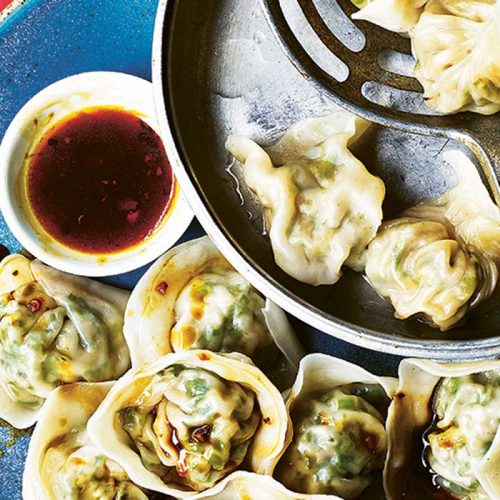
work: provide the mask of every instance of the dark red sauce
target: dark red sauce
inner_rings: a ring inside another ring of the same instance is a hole
[[[412,449],[408,450],[408,454],[397,478],[395,479],[392,493],[394,498],[400,498],[406,500],[420,500],[424,499],[435,500],[457,500],[457,497],[447,490],[439,485],[436,479],[436,475],[429,465],[427,457],[429,450],[429,446],[428,435],[435,429],[438,419],[433,406],[435,395],[439,385],[434,388],[433,394],[428,403],[428,413],[432,416],[430,421],[422,427],[414,429],[412,440]],[[404,394],[398,394],[397,397],[404,397]]]
[[[413,437],[414,446],[406,460],[401,472],[398,474],[398,478],[394,481],[395,485],[392,491],[394,498],[399,498],[407,500],[458,500],[450,492],[437,484],[434,472],[430,468],[427,462],[426,456],[427,446],[424,437],[429,430],[428,426],[414,430]]]
[[[29,202],[36,218],[42,226],[54,239],[67,246],[86,253],[101,254],[117,252],[136,245],[149,236],[159,224],[167,211],[174,192],[175,182],[161,139],[152,128],[136,115],[116,108],[92,108],[79,112],[56,124],[54,128],[46,134],[37,146],[28,166],[27,186]]]
[[[10,252],[9,252],[8,248],[2,245],[0,245],[0,261],[4,259],[5,257],[9,255]]]
[[[211,430],[212,430],[211,425],[207,424],[194,428],[191,433],[191,438],[201,443],[204,443],[209,442],[210,438]]]

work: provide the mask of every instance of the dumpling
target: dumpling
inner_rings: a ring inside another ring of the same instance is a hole
[[[492,200],[473,163],[462,151],[448,151],[443,155],[446,160],[453,168],[457,176],[458,182],[456,186],[436,199],[426,201],[404,212],[407,216],[439,221],[451,225],[458,236],[469,246],[473,247],[500,265],[500,209]]]
[[[330,284],[336,283],[341,278],[341,268],[345,264],[357,271],[363,267],[363,255],[367,245],[375,235],[382,219],[382,204],[385,194],[385,188],[382,181],[368,172],[362,163],[353,156],[348,147],[368,126],[367,122],[345,111],[339,111],[329,116],[308,121],[306,126],[299,124],[293,127],[277,145],[271,148],[270,155],[254,142],[242,136],[230,136],[225,147],[244,165],[243,169],[245,182],[256,194],[262,205],[276,262],[284,271],[299,281],[313,285]]]
[[[459,111],[472,111],[487,115],[493,114],[500,110],[500,2],[493,0],[476,0],[467,2],[463,0],[433,0],[428,2],[418,22],[411,32],[413,52],[417,60],[415,75],[424,88],[424,96],[427,100],[428,105],[441,113],[449,114]]]
[[[470,251],[456,239],[447,226],[439,222],[403,217],[384,224],[379,233],[370,245],[367,254],[366,275],[370,283],[380,295],[388,299],[394,307],[396,318],[405,319],[416,315],[444,331],[456,325],[465,315],[468,309],[489,296],[494,289],[497,281],[497,269],[492,261]]]
[[[128,297],[128,293],[89,279],[69,275],[48,267],[38,261],[32,261],[20,255],[10,255],[0,263],[0,417],[19,428],[29,427],[35,422],[45,399],[57,385],[84,380],[94,382],[116,379],[127,370],[130,364],[129,352],[123,334],[123,315]]]
[[[238,352],[248,356],[272,378],[274,382],[284,388],[289,387],[296,373],[303,351],[283,311],[270,301],[262,297],[243,276],[238,273],[221,254],[207,236],[175,247],[159,259],[143,276],[132,293],[126,310],[124,332],[131,351],[132,365],[135,367],[158,358],[167,353],[191,349],[206,349],[216,352]]]
[[[123,469],[116,463],[99,452],[89,438],[86,427],[89,418],[110,390],[112,383],[77,383],[58,387],[49,396],[40,415],[39,421],[31,438],[23,478],[23,500],[51,500],[70,499],[91,500],[95,499],[106,500],[120,499],[137,500],[148,500],[145,492],[131,482]]]
[[[440,113],[449,114],[461,111],[471,111],[487,115],[494,114],[500,110],[500,20],[500,1],[494,0],[351,0],[360,10],[351,16],[355,19],[364,19],[392,31],[407,34],[411,37],[412,51],[416,61],[414,74],[424,88],[424,96],[429,106]]]
[[[129,372],[116,383],[88,423],[88,432],[100,451],[121,465],[133,481],[144,488],[177,497],[184,497],[209,488],[241,466],[260,474],[271,474],[289,439],[290,434],[289,421],[281,394],[264,375],[245,357],[239,354],[221,355],[202,349],[168,354],[154,362]]]
[[[397,383],[395,379],[377,377],[362,369],[345,361],[320,354],[310,354],[302,360],[297,379],[286,400],[293,426],[293,438],[276,469],[275,478],[284,484],[288,489],[301,494],[334,495],[347,499],[358,498],[374,481],[377,475],[381,478],[387,452],[388,440],[385,424],[388,407]]]
[[[491,370],[462,376],[442,379],[432,400],[437,419],[435,425],[427,436],[429,447],[427,458],[430,467],[439,476],[438,483],[452,491],[459,491],[475,497],[487,496],[474,471],[480,464],[493,442],[498,431],[500,422],[500,371]]]
[[[477,363],[443,364],[422,360],[404,360],[399,367],[400,380],[397,394],[392,403],[389,412],[389,456],[386,474],[386,492],[389,499],[412,498],[431,498],[436,494],[442,495],[444,488],[454,498],[473,500],[486,500],[500,497],[500,365],[498,361],[488,361]]]
[[[399,33],[407,33],[417,22],[422,11],[423,6],[427,0],[351,0],[360,10],[351,16],[355,19],[359,19],[369,21],[391,31]]]
[[[500,211],[490,199],[473,164],[460,152],[447,153],[446,159],[456,168],[460,180],[458,186],[437,199],[425,202],[404,212],[401,217],[383,224],[376,238],[370,243],[367,253],[366,275],[370,283],[379,294],[389,300],[395,309],[395,316],[402,319],[417,316],[444,331],[457,325],[464,317],[468,310],[489,297],[496,287],[498,276],[497,262],[500,255],[497,242],[489,237],[499,232]]]

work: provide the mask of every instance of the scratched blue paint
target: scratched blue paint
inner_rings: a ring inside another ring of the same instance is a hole
[[[47,85],[66,76],[86,71],[99,70],[109,70],[122,71],[151,79],[151,44],[157,0],[26,0],[14,13],[0,25],[0,138],[2,137],[11,119],[27,100]],[[325,352],[339,356],[382,374],[395,374],[398,357],[378,354],[347,344],[294,321],[307,351]],[[0,500],[11,500],[20,499],[23,466],[29,437],[21,436],[13,447],[6,444],[12,439],[11,429],[0,425]],[[129,273],[103,280],[124,288],[132,288],[148,266]],[[7,246],[13,252],[20,249],[0,214],[0,244]],[[182,239],[187,240],[204,234],[198,222],[194,221]]]
[[[86,71],[99,70],[113,70],[126,72],[151,79],[151,43],[157,0],[28,0],[0,25],[0,137],[2,137],[10,121],[27,100],[47,85],[66,76]],[[22,474],[29,438],[25,436],[18,438],[14,446],[7,446],[12,439],[11,429],[0,425],[0,500],[20,499]],[[0,215],[0,242],[14,252],[21,248],[8,230]],[[129,288],[144,271],[144,269],[111,280]],[[192,237],[201,234],[201,229],[194,223],[189,233]]]

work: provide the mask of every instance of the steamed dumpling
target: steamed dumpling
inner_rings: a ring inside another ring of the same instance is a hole
[[[177,497],[188,496],[194,492],[206,490],[241,466],[262,474],[271,474],[289,438],[289,422],[281,395],[264,374],[242,355],[223,355],[201,350],[194,350],[169,354],[136,370],[131,370],[117,382],[89,422],[88,431],[99,450],[122,466],[133,481],[144,488]]]
[[[444,154],[444,158],[454,168],[458,181],[456,186],[436,199],[426,201],[404,212],[408,216],[439,221],[452,226],[457,235],[468,245],[476,249],[496,262],[497,266],[500,265],[500,208],[493,202],[474,165],[464,153],[459,151],[449,151]]]
[[[444,331],[458,324],[464,317],[467,311],[489,297],[494,290],[498,279],[498,263],[500,254],[496,237],[500,229],[500,210],[493,204],[474,166],[462,152],[454,151],[446,154],[446,158],[455,168],[459,177],[459,185],[435,200],[426,201],[404,212],[400,218],[384,223],[376,238],[370,243],[367,253],[366,275],[371,284],[380,295],[388,299],[395,309],[395,316],[403,319],[413,316],[418,316]]]
[[[366,274],[371,284],[379,294],[388,299],[394,307],[396,318],[404,319],[417,315],[422,317],[434,326],[446,330],[457,324],[465,315],[470,306],[490,295],[496,283],[497,273],[494,264],[488,259],[483,259],[467,250],[465,246],[455,239],[451,231],[443,223],[413,218],[401,218],[384,224],[378,235],[370,244],[367,254]]]
[[[480,465],[498,433],[500,424],[500,372],[492,370],[457,377],[445,378],[439,383],[433,402],[434,410],[436,414],[435,425],[427,437],[429,444],[427,459],[430,467],[437,475],[436,482],[461,498],[468,498],[472,500],[480,500],[490,498],[482,487],[475,472]]]
[[[86,434],[85,426],[74,429],[73,433],[60,437],[61,442],[46,450],[41,472],[49,483],[50,480],[50,489],[52,494],[49,498],[54,500],[76,498],[83,500],[91,500],[95,499],[106,500],[122,499],[133,500],[147,500],[147,496],[141,489],[130,482],[124,470],[113,461],[106,458],[90,443]]]
[[[496,0],[431,0],[426,6],[418,22],[411,32],[413,51],[417,61],[414,74],[424,88],[424,95],[429,106],[442,113],[454,113],[458,111],[472,111],[487,115],[495,113],[500,110],[500,2]]]
[[[155,472],[166,480],[170,478],[195,490],[202,490],[210,487],[242,463],[258,427],[261,417],[254,393],[235,383],[230,382],[206,370],[181,364],[174,364],[155,376],[145,390],[151,393],[146,400],[120,410],[118,420],[140,452],[142,461],[147,469]],[[151,418],[152,404],[155,408],[155,415]],[[182,449],[185,453],[179,453],[175,448]],[[168,437],[172,433],[175,437],[171,436],[171,443]]]
[[[177,246],[165,253],[143,276],[132,293],[126,309],[124,333],[130,348],[133,367],[158,359],[166,353],[195,349],[208,349],[215,352],[238,352],[250,357],[276,384],[286,388],[290,386],[303,353],[284,312],[269,300],[261,296],[242,275],[235,270],[207,236]]]
[[[351,0],[360,10],[351,17],[369,21],[392,31],[409,35],[412,43],[412,51],[416,61],[414,74],[424,88],[424,96],[429,106],[440,113],[447,114],[463,111],[471,111],[487,115],[500,111],[500,1],[494,0]]]
[[[317,353],[308,355],[302,359],[296,381],[287,395],[286,402],[293,425],[293,438],[279,463],[274,476],[299,498],[309,495],[311,499],[321,495],[332,495],[324,498],[358,498],[364,491],[367,498],[382,498],[382,493],[380,485],[388,444],[388,439],[385,425],[388,407],[396,385],[396,379],[378,377],[351,363],[326,355]]]
[[[399,500],[403,498],[451,498],[465,500],[491,500],[500,498],[500,360],[492,360],[477,362],[441,364],[426,360],[404,359],[399,366],[399,384],[388,415],[389,453],[385,470],[384,485],[388,500]]]
[[[250,357],[257,350],[271,343],[262,311],[265,306],[265,301],[238,272],[229,270],[223,273],[208,270],[192,278],[178,296],[175,308],[176,322],[172,330],[172,343],[182,349],[207,349],[218,352],[240,352]]]
[[[23,479],[23,500],[111,500],[115,499],[148,500],[145,492],[131,482],[123,469],[116,463],[98,451],[90,439],[86,429],[87,421],[108,392],[113,383],[77,383],[56,388],[50,395],[40,415],[40,419],[31,438]]]
[[[417,22],[422,11],[422,7],[426,2],[426,0],[351,0],[360,10],[351,16],[355,19],[359,19],[369,21],[391,31],[402,33],[407,33]]]
[[[294,437],[283,458],[277,476],[289,489],[302,493],[315,494],[335,494],[345,498],[357,498],[373,482],[373,473],[383,469],[387,446],[387,434],[385,428],[385,417],[368,401],[374,397],[384,400],[383,389],[379,386],[368,384],[350,384],[337,387],[325,393],[304,397],[292,415],[294,430]]]
[[[367,245],[375,235],[382,219],[382,203],[386,192],[382,181],[368,172],[362,163],[353,156],[347,147],[367,128],[367,122],[345,111],[339,111],[330,116],[308,121],[306,127],[299,123],[268,153],[250,139],[238,136],[229,137],[225,146],[244,166],[244,180],[255,193],[263,207],[276,262],[287,273],[298,280],[313,285],[337,283],[341,276],[344,263],[356,270],[363,268],[363,254]]]
[[[88,279],[69,275],[48,267],[38,261],[31,261],[20,255],[11,255],[1,262],[0,270],[0,416],[16,427],[28,427],[35,422],[40,408],[48,394],[58,385],[83,380],[92,382],[116,379],[128,369],[130,362],[129,352],[123,336],[123,315],[128,297],[128,293]]]

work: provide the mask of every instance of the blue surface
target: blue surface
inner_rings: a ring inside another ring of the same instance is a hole
[[[30,0],[20,7],[0,25],[0,137],[2,137],[10,121],[26,101],[44,87],[61,78],[80,72],[96,70],[113,70],[131,73],[147,79],[151,79],[151,43],[157,0]],[[28,436],[15,434],[7,427],[1,426],[0,431],[0,499],[20,499],[22,474],[28,442]],[[12,251],[19,251],[19,246],[0,217],[0,242]],[[131,286],[145,269],[112,280],[124,286]],[[201,229],[194,223],[188,236],[195,236],[201,233]]]
[[[29,0],[4,22],[0,26],[0,137],[2,137],[11,119],[27,100],[41,89],[60,78],[85,71],[100,70],[113,70],[126,72],[151,79],[151,44],[157,0]],[[326,352],[355,362],[379,374],[394,374],[400,358],[375,353],[352,346],[316,331],[297,321],[293,321],[307,351]],[[0,426],[0,500],[21,498],[22,471],[29,438],[25,435],[16,435],[8,427]],[[131,288],[147,268],[105,280],[124,288]],[[0,244],[7,246],[12,252],[20,249],[0,215]],[[190,239],[204,233],[202,229],[195,220],[182,239]]]

